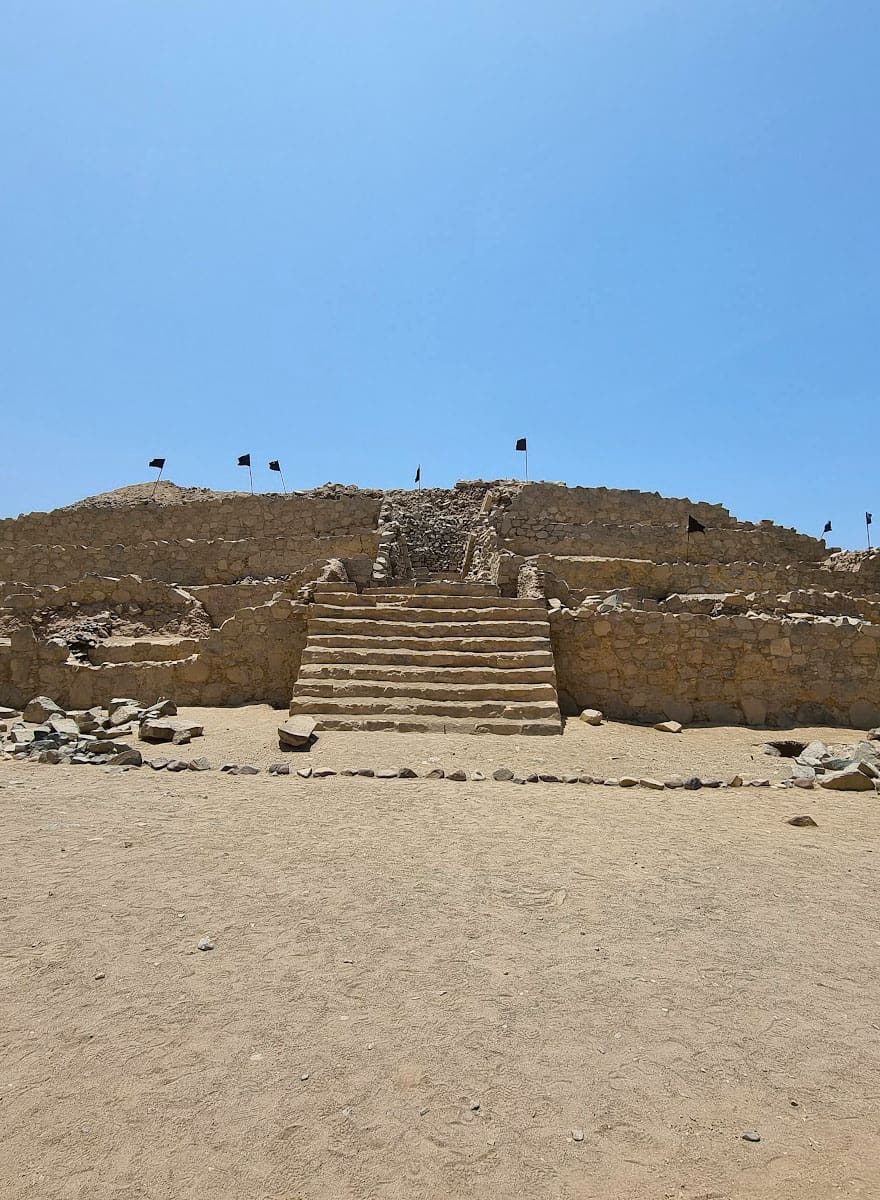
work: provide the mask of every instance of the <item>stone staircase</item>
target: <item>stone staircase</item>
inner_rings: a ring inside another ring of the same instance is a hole
[[[439,731],[473,733],[559,734],[561,727],[546,606],[540,601],[502,597],[498,588],[488,584],[432,581],[416,584],[372,588],[360,595],[347,584],[319,584],[309,611],[308,636],[289,711],[314,716],[320,729],[396,730],[403,732]]]

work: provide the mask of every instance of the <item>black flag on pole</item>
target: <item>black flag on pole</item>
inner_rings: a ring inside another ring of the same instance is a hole
[[[166,461],[165,458],[155,458],[150,461],[148,465],[150,468],[163,469]]]
[[[276,472],[281,472],[280,460],[273,460],[269,462],[269,469]]]
[[[867,525],[872,525],[872,513],[866,512],[865,516]]]
[[[515,447],[516,451],[527,452],[527,438],[519,438],[516,442]]]
[[[687,533],[705,533],[706,531],[705,526],[698,521],[691,515],[689,513],[687,521]]]
[[[241,467],[251,467],[251,457],[249,453],[238,457],[237,465]]]
[[[419,464],[416,471],[415,475],[414,482],[419,483],[421,479],[421,469]]]
[[[832,524],[831,520],[827,520],[823,529],[823,534],[828,533],[832,531]]]

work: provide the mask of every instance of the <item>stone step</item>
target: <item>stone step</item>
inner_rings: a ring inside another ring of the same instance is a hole
[[[442,733],[514,735],[528,736],[541,735],[559,735],[561,731],[561,721],[557,713],[553,718],[533,721],[529,720],[463,717],[437,717],[387,713],[380,716],[347,716],[327,714],[314,714],[318,730],[367,731],[371,732],[390,731],[402,733]]]
[[[317,617],[309,620],[309,640],[323,641],[327,637],[338,635],[360,638],[362,642],[371,637],[426,638],[434,642],[438,638],[452,638],[456,641],[483,637],[485,630],[480,628],[480,624],[471,620],[456,622],[404,620],[362,620],[351,622],[334,617]],[[500,638],[544,638],[550,637],[550,627],[545,620],[493,620],[490,639],[496,641]]]
[[[327,679],[315,680],[299,677],[294,687],[294,698],[321,697],[342,700],[352,697],[412,699],[471,702],[476,700],[514,702],[549,701],[555,704],[556,694],[553,683],[510,682],[504,679],[503,672],[496,672],[481,681],[467,684],[436,681],[417,682],[410,679],[402,681]]]
[[[325,632],[312,634],[310,630],[308,645],[316,649],[323,647],[342,648],[348,647],[380,650],[395,649],[414,651],[442,650],[446,648],[463,651],[515,652],[534,651],[548,648],[548,637],[475,636],[461,637],[405,636],[401,634],[382,637],[374,634],[363,636],[355,634]]]
[[[431,581],[421,584],[399,584],[376,586],[365,589],[364,594],[405,595],[417,594],[426,595],[484,595],[488,594],[499,595],[500,591],[497,585],[476,582]]]
[[[303,661],[298,680],[318,680],[325,679],[394,682],[418,684],[438,682],[446,684],[480,684],[490,677],[505,683],[522,683],[549,684],[555,688],[555,672],[552,665],[516,667],[499,665],[465,666],[409,666],[368,662],[359,664],[311,662]]]
[[[410,604],[340,605],[325,603],[313,603],[307,613],[309,621],[328,620],[356,622],[359,629],[366,623],[379,621],[397,623],[404,621],[413,624],[433,623],[462,624],[486,624],[500,621],[529,622],[540,622],[545,628],[549,622],[546,606],[525,608],[519,607],[508,607],[500,603],[484,608],[434,608],[416,607]]]
[[[322,594],[320,588],[315,589],[316,608],[318,603],[329,605],[335,608],[356,609],[367,607],[385,609],[392,611],[402,609],[461,609],[480,610],[502,608],[547,614],[546,601],[522,597],[503,597],[496,594],[484,594],[463,596],[446,594],[428,595],[418,592],[395,595],[369,592],[359,593],[351,591],[328,594]]]
[[[294,695],[290,707],[291,714],[362,716],[381,716],[385,714],[446,717],[455,718],[499,718],[516,720],[535,719],[551,719],[558,716],[558,707],[555,701],[487,701],[445,700],[391,697],[387,698],[357,697],[335,700],[330,698]]]
[[[539,645],[522,647],[519,642],[514,642],[515,650],[509,641],[504,641],[504,648],[499,651],[486,646],[484,639],[474,643],[473,648],[435,649],[423,641],[418,641],[415,649],[392,643],[381,647],[376,645],[364,646],[356,639],[345,639],[344,646],[307,644],[302,653],[302,664],[307,665],[317,664],[326,665],[333,664],[378,666],[391,665],[427,668],[455,667],[460,668],[510,668],[553,667],[553,654],[544,639],[533,639]]]

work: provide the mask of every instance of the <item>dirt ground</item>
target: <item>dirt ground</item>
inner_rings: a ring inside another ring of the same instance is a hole
[[[877,923],[878,796],[754,788],[691,792],[504,783],[177,774],[0,762],[0,1195],[5,1200],[347,1200],[351,1198],[798,1198],[880,1195],[880,930]],[[562,739],[325,733],[305,761],[336,767],[402,765],[606,774],[784,776],[788,764],[762,755],[759,730],[694,728],[676,736],[612,723],[594,730],[572,721]],[[279,714],[259,707],[201,711],[207,732],[186,753],[265,766],[281,757],[272,736]],[[792,828],[785,820],[796,812],[812,814],[819,828]],[[833,742],[859,739],[853,731],[808,730]]]

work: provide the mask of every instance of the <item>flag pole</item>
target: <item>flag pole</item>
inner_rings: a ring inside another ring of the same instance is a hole
[[[252,467],[251,463],[249,461],[248,465],[250,481],[250,486],[251,494],[254,494],[253,482]]]
[[[525,457],[525,481],[528,481],[528,449],[526,444]]]
[[[870,533],[871,518],[871,514],[866,512],[866,522],[867,544],[867,548],[870,552],[871,548],[872,550]]]
[[[279,464],[279,473],[281,477],[283,490],[285,495],[287,494],[286,485],[283,472]]]
[[[156,480],[150,497],[151,501],[154,499],[157,487],[162,475],[164,468],[164,461],[161,468],[160,466],[158,475]]]

